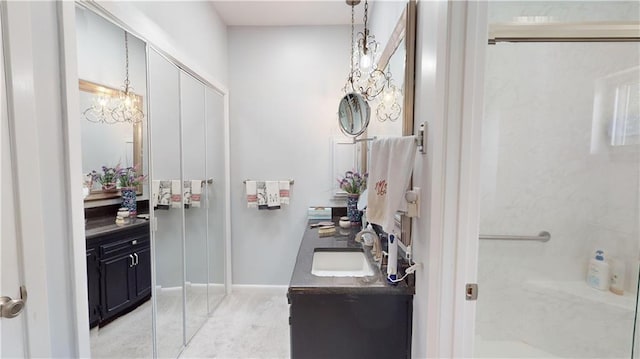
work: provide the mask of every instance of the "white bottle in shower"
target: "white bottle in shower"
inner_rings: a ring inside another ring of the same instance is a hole
[[[609,290],[610,284],[610,273],[609,264],[605,261],[604,252],[601,250],[597,250],[595,256],[596,257],[591,258],[589,262],[588,271],[586,280],[588,285],[594,288],[605,291]]]

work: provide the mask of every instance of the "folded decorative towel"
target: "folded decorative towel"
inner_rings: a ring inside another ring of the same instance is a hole
[[[171,205],[172,198],[171,197],[171,188],[172,182],[164,180],[165,181],[160,181],[160,186],[158,200],[158,209],[169,209]]]
[[[372,223],[381,225],[386,233],[393,233],[394,227],[394,218],[396,211],[403,209],[404,195],[408,187],[415,159],[416,147],[414,136],[405,136],[407,137],[386,138],[374,140],[371,146],[371,162],[369,167],[367,207],[367,220]]]
[[[266,187],[265,182],[261,181],[256,183],[257,199],[258,209],[268,209],[267,198]]]
[[[247,202],[247,207],[250,208],[257,208],[258,204],[257,203],[257,188],[256,181],[248,181],[248,179],[245,183],[245,187]]]
[[[190,180],[187,180],[183,181],[183,186],[184,206],[186,208],[190,208],[191,204],[191,197],[192,193],[191,192],[191,182]]]
[[[289,205],[290,203],[290,182],[291,181],[288,180],[284,181],[279,181],[279,189],[280,203],[284,205]]]
[[[191,206],[195,208],[197,208],[201,207],[201,201],[202,185],[203,181],[201,180],[192,180],[191,183]]]
[[[179,180],[172,180],[171,183],[171,207],[174,208],[181,208],[182,206],[182,188],[181,181]]]
[[[160,192],[160,181],[158,180],[153,180],[152,183],[152,193],[151,197],[152,205],[153,208],[158,208]]]
[[[280,209],[280,189],[278,181],[266,181],[266,187],[267,201],[267,205],[269,209]]]

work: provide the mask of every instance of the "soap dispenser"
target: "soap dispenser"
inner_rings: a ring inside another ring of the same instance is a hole
[[[587,276],[586,280],[588,285],[594,288],[605,291],[609,289],[610,283],[610,273],[609,264],[605,260],[604,251],[600,250],[597,250],[595,255],[596,256],[590,259],[589,264]]]

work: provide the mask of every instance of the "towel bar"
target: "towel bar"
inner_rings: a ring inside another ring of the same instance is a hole
[[[542,231],[536,236],[525,236],[503,235],[480,235],[478,239],[485,240],[522,240],[533,241],[548,242],[551,237],[550,233],[546,231]]]
[[[292,184],[294,184],[294,180],[293,179],[289,179],[289,183]],[[252,181],[249,179],[245,180],[242,182],[246,184],[247,181]]]

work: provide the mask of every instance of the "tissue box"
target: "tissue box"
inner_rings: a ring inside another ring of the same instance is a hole
[[[308,210],[308,219],[319,220],[330,220],[332,217],[332,209],[329,207],[309,207]]]

